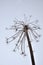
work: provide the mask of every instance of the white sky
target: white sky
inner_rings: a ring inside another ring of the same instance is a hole
[[[12,50],[13,47],[14,47],[14,44],[12,44],[12,43],[15,43],[13,42],[9,44],[8,45],[6,43],[5,37],[7,37],[8,31],[5,30],[6,27],[7,27],[13,23],[13,21],[15,19],[15,17],[19,19],[22,19],[24,15],[24,12],[27,15],[27,17],[29,17],[29,15],[31,15],[36,18],[35,19],[38,19],[39,20],[39,23],[41,27],[42,28],[41,33],[42,36],[41,35],[40,42],[39,43],[36,43],[36,42],[32,42],[33,50],[34,50],[35,62],[36,62],[36,65],[43,65],[43,0],[0,0],[0,65],[31,65],[31,59],[30,59],[29,51],[27,50],[27,56],[26,57],[24,57],[19,54],[19,52],[17,52],[15,53]],[[10,31],[9,33],[13,34]],[[40,32],[39,32],[40,33]],[[27,49],[28,49],[28,48]]]

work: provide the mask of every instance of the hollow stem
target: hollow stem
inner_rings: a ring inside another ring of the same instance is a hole
[[[28,31],[26,33],[28,44],[30,52],[31,59],[32,65],[35,65],[34,55],[33,52],[31,43],[29,38]]]

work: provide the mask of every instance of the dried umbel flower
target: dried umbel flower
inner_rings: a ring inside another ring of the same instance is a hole
[[[17,51],[15,50],[18,49],[20,47],[21,47],[21,51],[24,56],[26,56],[25,51],[25,36],[27,38],[28,44],[28,45],[30,52],[31,57],[32,65],[35,65],[35,62],[33,52],[31,43],[30,38],[31,38],[28,33],[29,32],[30,34],[30,31],[33,37],[36,41],[37,43],[39,40],[40,34],[39,36],[38,32],[40,29],[41,28],[37,25],[38,21],[39,20],[32,21],[34,22],[26,23],[27,21],[26,22],[24,21],[14,20],[14,25],[11,26],[11,28],[6,28],[10,30],[15,30],[16,31],[14,35],[6,39],[7,44],[11,42],[17,38],[19,37],[18,41],[17,42],[13,51]],[[30,19],[31,17],[31,15],[28,21],[32,20]]]

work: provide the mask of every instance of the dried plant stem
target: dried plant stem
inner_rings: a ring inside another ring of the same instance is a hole
[[[31,44],[28,33],[28,30],[26,33],[28,44],[30,52],[31,58],[32,65],[35,65],[35,62],[33,52]]]

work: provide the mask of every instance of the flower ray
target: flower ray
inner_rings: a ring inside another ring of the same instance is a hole
[[[23,32],[22,32],[17,42],[14,50],[13,50],[14,52],[16,48],[20,48],[19,47],[18,45],[23,34]]]
[[[6,42],[8,43],[12,41],[18,37],[20,32],[21,32],[20,29],[17,33],[12,36],[8,38],[6,38]]]

